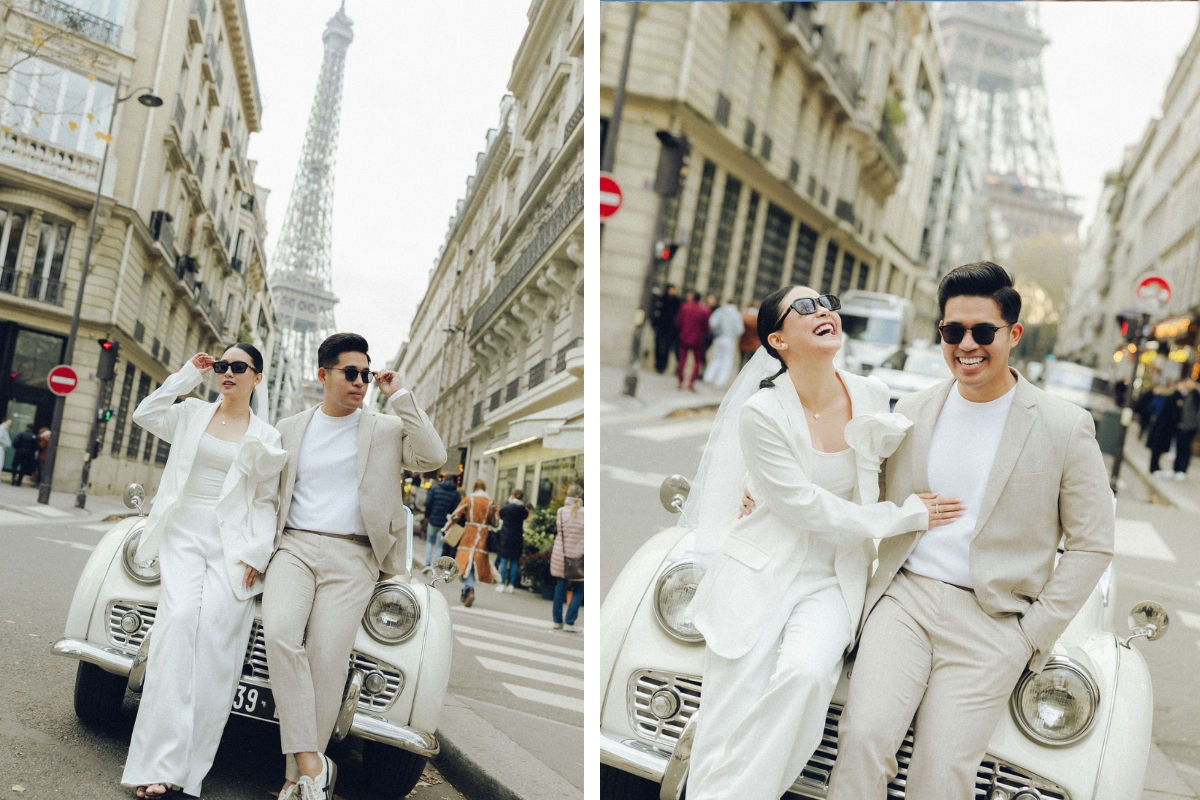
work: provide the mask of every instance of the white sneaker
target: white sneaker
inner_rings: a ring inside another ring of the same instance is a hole
[[[1177,472],[1173,475],[1176,481],[1182,482],[1186,480],[1186,473],[1182,472]]]
[[[563,623],[553,623],[552,628],[555,629],[560,630],[564,628]]]
[[[421,573],[424,574],[429,574],[433,571],[432,570],[431,566],[427,565],[421,569]]]
[[[514,589],[512,585],[510,584],[505,586],[504,591],[507,593],[513,593]]]
[[[495,591],[499,593],[503,592],[507,589],[506,588],[504,584],[500,584],[496,586]]]
[[[301,776],[299,780],[294,787],[294,796],[295,800],[326,800],[324,792],[318,788],[316,781],[308,776]]]
[[[297,794],[298,784],[294,783],[282,790],[278,796],[279,800],[297,800]]]
[[[564,631],[569,632],[581,633],[583,629],[581,626],[573,625],[566,625],[562,627]]]

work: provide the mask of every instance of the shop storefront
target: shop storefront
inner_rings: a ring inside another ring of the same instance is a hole
[[[522,489],[527,502],[538,508],[563,500],[567,487],[573,483],[583,484],[583,400],[577,399],[530,415],[510,425],[508,434],[502,441],[494,443],[482,453],[480,474],[486,475],[486,460],[495,458],[495,482],[489,482],[494,500],[501,505],[517,487]]]
[[[32,423],[38,428],[51,426],[56,395],[50,392],[47,381],[50,370],[63,362],[66,337],[22,326],[10,321],[0,321],[0,420],[12,418],[11,433],[12,437]],[[13,452],[10,448],[5,459],[4,468],[10,469]]]

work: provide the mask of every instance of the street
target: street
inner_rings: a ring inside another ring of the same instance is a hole
[[[1157,642],[1138,641],[1132,645],[1146,657],[1154,687],[1154,738],[1160,752],[1152,751],[1144,798],[1200,797],[1200,674],[1195,667],[1200,638],[1200,554],[1196,546],[1196,516],[1200,499],[1200,477],[1194,469],[1185,483],[1142,478],[1147,451],[1130,432],[1117,507],[1115,623],[1118,635],[1126,634],[1126,611],[1140,600],[1155,600],[1167,608],[1171,621],[1169,632]],[[603,504],[602,528],[605,533],[601,591],[605,595],[630,557],[653,534],[674,524],[676,516],[664,510],[658,499],[658,487],[664,477],[675,472],[693,480],[721,394],[709,388],[699,395],[676,392],[674,379],[642,370],[638,400],[620,396],[621,371],[605,367],[601,422],[601,490],[605,498],[621,498]]]

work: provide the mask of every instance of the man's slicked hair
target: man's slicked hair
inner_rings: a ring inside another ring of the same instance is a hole
[[[327,370],[337,365],[340,354],[347,352],[360,352],[367,356],[369,365],[370,359],[367,340],[360,335],[352,333],[335,333],[324,340],[317,350],[318,366]]]
[[[992,300],[998,305],[1002,317],[1007,324],[1014,324],[1018,320],[1022,303],[1021,296],[1014,287],[1011,275],[1002,267],[990,261],[982,261],[960,266],[952,270],[944,276],[938,287],[939,314],[944,320],[946,303],[951,298],[962,296],[985,297]]]

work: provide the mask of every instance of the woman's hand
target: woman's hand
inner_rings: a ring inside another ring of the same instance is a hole
[[[936,493],[921,493],[917,495],[926,505],[929,516],[928,528],[930,529],[949,524],[961,516],[966,511],[966,506],[958,498],[942,498]]]
[[[206,353],[200,352],[195,355],[190,361],[203,375],[212,369],[215,359]]]
[[[243,581],[243,586],[248,590],[252,589],[255,582],[257,582],[263,574],[258,572],[255,568],[247,564],[246,563]],[[239,561],[238,563],[245,563]]]
[[[748,487],[744,490],[738,515],[738,520],[750,515],[756,509],[756,504],[750,492]]]

